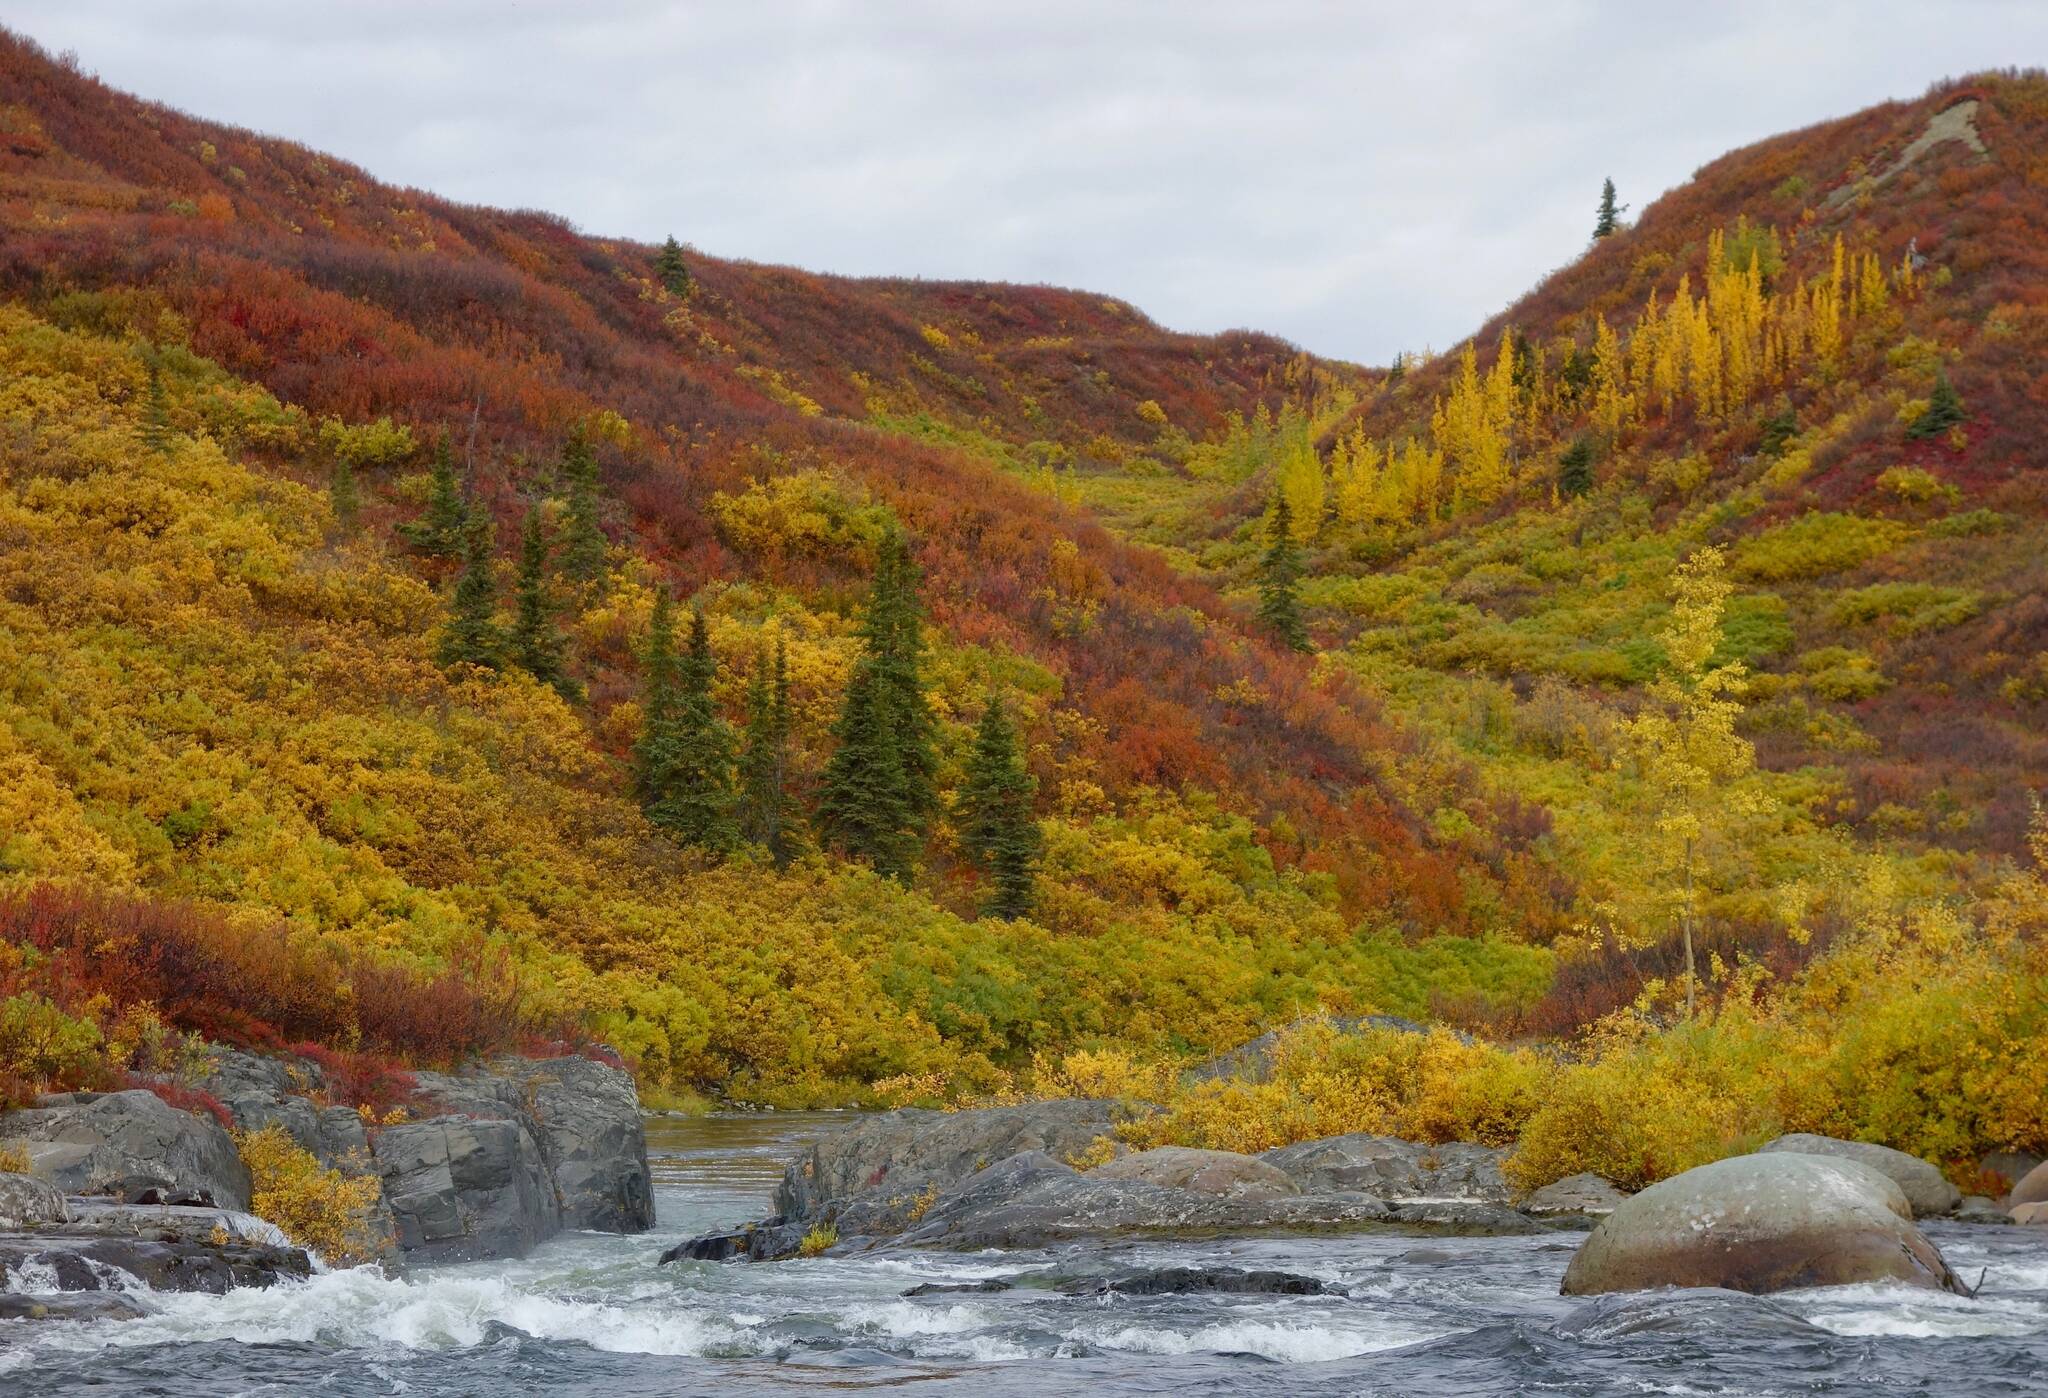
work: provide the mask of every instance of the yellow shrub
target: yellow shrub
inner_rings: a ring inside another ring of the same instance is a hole
[[[31,1163],[25,1149],[17,1146],[0,1146],[0,1173],[28,1174],[31,1169]]]
[[[252,1212],[280,1227],[295,1244],[314,1250],[332,1265],[356,1265],[374,1260],[390,1243],[373,1224],[372,1215],[381,1198],[381,1183],[373,1176],[348,1176],[319,1164],[316,1158],[296,1144],[280,1125],[271,1125],[252,1133],[235,1133],[236,1146],[252,1177]]]
[[[799,1255],[806,1258],[819,1256],[837,1243],[838,1235],[836,1224],[824,1223],[812,1227],[803,1237],[799,1245]]]

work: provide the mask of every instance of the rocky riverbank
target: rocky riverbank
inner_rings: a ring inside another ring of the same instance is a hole
[[[1174,1147],[1131,1152],[1117,1138],[1129,1109],[1109,1101],[1072,1100],[949,1113],[909,1109],[875,1116],[817,1141],[788,1163],[775,1198],[776,1214],[745,1226],[686,1239],[661,1260],[770,1260],[802,1254],[846,1254],[882,1248],[1027,1249],[1086,1239],[1159,1239],[1389,1228],[1448,1235],[1502,1235],[1591,1228],[1610,1217],[1644,1217],[1625,1194],[1598,1176],[1578,1175],[1518,1196],[1501,1173],[1506,1151],[1473,1144],[1425,1144],[1366,1134],[1331,1137],[1249,1155]],[[1890,1253],[1919,1258],[1910,1272],[1952,1290],[1956,1281],[1912,1226],[1917,1216],[2006,1224],[2013,1218],[1987,1199],[1965,1199],[1932,1165],[1882,1146],[1790,1135],[1703,1181],[1699,1170],[1678,1178],[1706,1188],[1679,1210],[1689,1220],[1712,1217],[1719,1190],[1762,1189],[1779,1202],[1775,1240],[1758,1243],[1755,1286],[1743,1286],[1743,1264],[1721,1269],[1713,1285],[1772,1290],[1798,1268],[1768,1269],[1761,1256],[1794,1235],[1828,1240],[1844,1279],[1895,1275]],[[1831,1213],[1829,1199],[1848,1191],[1857,1198]]]
[[[381,1196],[371,1223],[383,1236],[388,1265],[519,1257],[564,1228],[635,1233],[654,1225],[654,1209],[642,1122],[632,1080],[620,1069],[582,1057],[498,1060],[459,1074],[419,1073],[414,1107],[403,1120],[375,1121],[331,1101],[320,1066],[305,1059],[220,1050],[195,1088],[218,1100],[237,1131],[276,1126],[329,1169],[377,1179]],[[27,1174],[0,1174],[0,1269],[15,1310],[57,1317],[120,1313],[122,1306],[47,1305],[48,1294],[117,1290],[130,1276],[155,1290],[216,1292],[308,1276],[314,1261],[273,1227],[250,1216],[252,1182],[231,1135],[210,1112],[176,1108],[152,1091],[56,1094],[0,1117],[0,1148],[26,1162]]]

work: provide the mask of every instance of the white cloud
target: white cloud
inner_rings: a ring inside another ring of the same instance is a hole
[[[315,6],[244,0],[13,0],[5,21],[126,90],[338,153],[385,179],[477,203],[551,208],[590,230],[653,240],[672,232],[710,252],[849,273],[1057,281],[1127,297],[1167,324],[1196,331],[1253,325],[1331,354],[1380,362],[1399,348],[1449,345],[1583,246],[1600,180],[1609,173],[1638,208],[1725,149],[1891,97],[1915,95],[1940,76],[2048,57],[2048,6],[2011,0],[1728,3],[1709,8],[1603,2],[1348,4],[1310,0],[1031,0],[773,0],[702,4],[375,0]]]

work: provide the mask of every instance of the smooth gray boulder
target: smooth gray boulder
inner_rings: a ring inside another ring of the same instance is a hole
[[[1804,1287],[1887,1281],[1967,1294],[1934,1245],[1913,1227],[1907,1197],[1889,1177],[1854,1160],[1787,1151],[1731,1158],[1686,1171],[1632,1196],[1601,1222],[1574,1255],[1560,1289],[1570,1296],[1664,1287],[1719,1287],[1754,1294]]]
[[[1259,1158],[1286,1174],[1306,1191],[1357,1191],[1386,1200],[1464,1200],[1493,1203],[1509,1203],[1512,1194],[1500,1171],[1505,1151],[1467,1143],[1432,1145],[1362,1132],[1293,1144],[1263,1152]]]
[[[1520,1207],[1524,1212],[1539,1216],[1565,1214],[1604,1216],[1611,1213],[1628,1197],[1602,1176],[1590,1173],[1578,1173],[1539,1187],[1521,1200]]]
[[[1299,1196],[1303,1190],[1287,1174],[1261,1159],[1232,1152],[1179,1147],[1161,1147],[1120,1157],[1087,1172],[1094,1178],[1138,1181],[1213,1196],[1236,1199],[1273,1199]]]
[[[523,1256],[560,1229],[561,1209],[539,1145],[523,1121],[445,1116],[381,1128],[373,1140],[374,1160],[395,1222],[399,1244],[413,1257],[438,1262]]]
[[[817,1140],[788,1165],[775,1197],[776,1213],[791,1218],[809,1217],[861,1195],[880,1194],[906,1203],[942,1191],[995,1163],[1024,1152],[1039,1151],[1062,1160],[1086,1151],[1099,1137],[1111,1133],[1121,1118],[1118,1103],[1084,1099],[955,1112],[906,1109],[866,1118]]]
[[[152,1092],[139,1089],[117,1092],[52,1094],[41,1099],[36,1107],[0,1115],[0,1144],[24,1150],[33,1173],[69,1194],[110,1196],[128,1203],[202,1204],[245,1211],[250,1203],[251,1180],[228,1134],[213,1117],[173,1108]]]
[[[2036,1166],[2019,1179],[2004,1201],[2009,1210],[2023,1205],[2048,1202],[2048,1162]]]
[[[70,1212],[63,1194],[52,1184],[34,1176],[16,1173],[0,1173],[0,1231],[16,1231],[64,1224],[70,1221]]]
[[[1760,1148],[1763,1153],[1790,1152],[1853,1160],[1868,1166],[1891,1178],[1903,1191],[1917,1218],[1950,1214],[1961,1202],[1961,1191],[1948,1181],[1934,1165],[1901,1151],[1871,1143],[1848,1141],[1806,1133],[1795,1133],[1779,1137]]]
[[[492,1063],[492,1073],[518,1089],[524,1114],[537,1128],[537,1137],[560,1199],[563,1226],[629,1234],[646,1231],[655,1221],[644,1126],[633,1081],[624,1071],[588,1058],[571,1056],[544,1060],[509,1059]]]

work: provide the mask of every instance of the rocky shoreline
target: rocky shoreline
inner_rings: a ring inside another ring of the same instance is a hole
[[[1949,1290],[1965,1290],[1913,1224],[1919,1218],[2006,1225],[2016,1218],[1987,1198],[1965,1199],[1931,1164],[1885,1147],[1813,1136],[1784,1136],[1755,1153],[1684,1174],[1632,1198],[1596,1175],[1573,1176],[1518,1196],[1501,1172],[1507,1151],[1471,1144],[1432,1145],[1360,1133],[1304,1142],[1252,1155],[1174,1147],[1129,1151],[1116,1138],[1129,1109],[1111,1101],[1073,1100],[949,1113],[910,1109],[878,1115],[817,1141],[788,1163],[769,1218],[678,1242],[661,1262],[778,1259],[896,1249],[1029,1249],[1104,1238],[1185,1239],[1233,1235],[1394,1229],[1446,1236],[1592,1230],[1570,1284],[1581,1292],[1672,1284],[1764,1291],[1824,1278],[1905,1280]],[[1729,1255],[1729,1202],[1751,1225]],[[1707,1260],[1686,1256],[1685,1242],[1706,1236]],[[1625,1255],[1629,1263],[1608,1268],[1605,1276],[1599,1259]]]
[[[321,1068],[305,1059],[220,1050],[196,1088],[217,1099],[238,1131],[278,1126],[323,1165],[349,1175],[376,1176],[382,1196],[372,1223],[384,1239],[385,1266],[520,1257],[565,1228],[637,1234],[656,1221],[642,1120],[630,1075],[586,1057],[496,1060],[459,1074],[417,1073],[416,1112],[380,1123],[329,1101]],[[0,1270],[8,1295],[0,1313],[77,1319],[132,1313],[131,1303],[85,1304],[75,1293],[118,1293],[131,1277],[156,1290],[222,1291],[306,1277],[316,1263],[275,1228],[249,1215],[252,1182],[229,1133],[208,1111],[182,1110],[147,1089],[52,1095],[0,1117],[0,1147],[27,1160],[29,1174],[0,1174]]]

